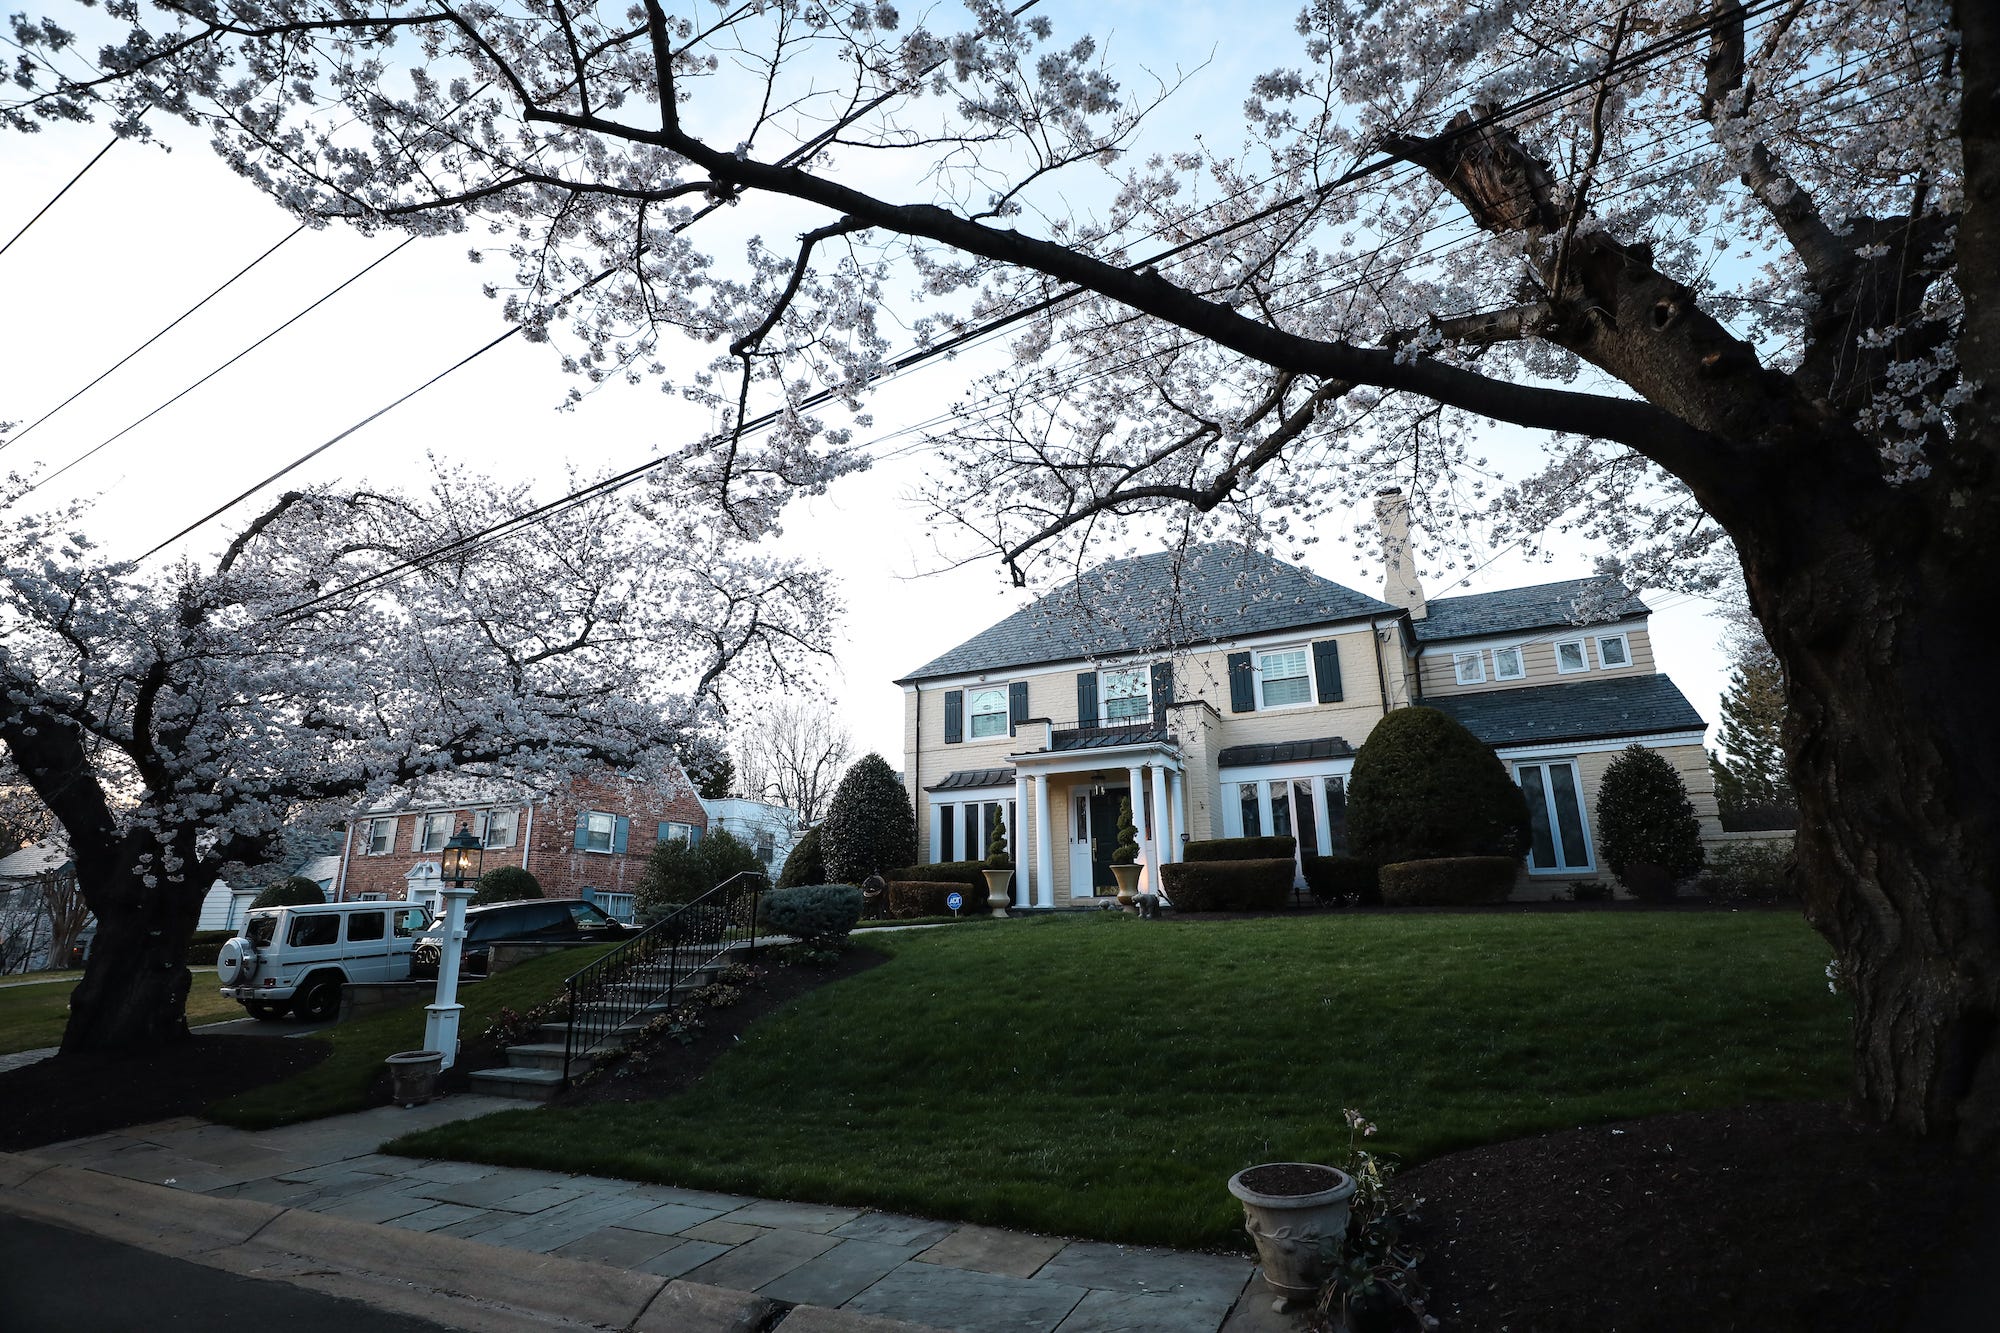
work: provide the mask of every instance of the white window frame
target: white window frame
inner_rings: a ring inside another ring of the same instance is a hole
[[[1621,669],[1632,666],[1632,653],[1628,634],[1624,631],[1595,637],[1599,666],[1604,669]],[[1618,642],[1624,661],[1614,664],[1607,661],[1604,655],[1604,645],[1612,641]]]
[[[1257,650],[1254,657],[1258,711],[1271,711],[1314,706],[1316,702],[1311,649],[1306,643]],[[1304,665],[1300,675],[1276,677],[1276,681],[1302,680],[1305,686],[1305,697],[1299,700],[1277,703],[1269,702],[1266,693],[1267,680],[1266,661],[1269,657],[1298,654]]]
[[[664,822],[667,826],[667,835],[660,841],[669,842],[679,842],[685,844],[693,844],[694,826],[690,823],[669,820]]]
[[[614,920],[628,924],[633,921],[635,913],[635,897],[634,893],[600,890],[596,890],[592,898],[596,905]]]
[[[1003,737],[1009,734],[1010,694],[1007,684],[1003,683],[998,685],[984,685],[968,690],[966,704],[966,738],[970,740]],[[999,709],[982,712],[975,708],[976,701],[988,695],[998,697]],[[998,718],[998,725],[995,729],[982,732],[979,728],[980,718]]]
[[[419,816],[414,834],[412,852],[429,853],[441,851],[451,834],[450,814],[431,813]],[[442,831],[433,845],[432,830],[440,827]],[[438,821],[443,821],[441,827]]]
[[[482,848],[503,850],[513,847],[518,830],[518,811],[510,807],[498,807],[474,813],[472,832],[481,840]],[[496,819],[502,823],[505,831],[503,839],[496,839],[494,832]]]
[[[1484,684],[1486,680],[1484,651],[1479,648],[1467,651],[1454,651],[1453,656],[1453,667],[1456,684],[1461,685]]]
[[[1555,655],[1556,667],[1558,674],[1577,674],[1587,672],[1590,668],[1589,644],[1585,638],[1578,637],[1570,639],[1558,640],[1553,644]],[[1564,666],[1563,651],[1564,647],[1575,647],[1580,663],[1575,666]]]
[[[1552,840],[1559,864],[1553,867],[1539,868],[1534,864],[1532,845],[1523,856],[1523,864],[1530,876],[1542,877],[1591,875],[1597,872],[1593,835],[1585,795],[1581,765],[1575,756],[1526,756],[1507,760],[1517,789],[1521,785],[1520,770],[1523,766],[1539,767],[1543,775],[1543,792]],[[1563,865],[1565,847],[1559,817],[1554,804],[1556,797],[1554,784],[1548,773],[1555,767],[1570,768],[1577,805],[1578,824],[1583,842],[1583,865]]]
[[[612,854],[616,837],[616,815],[610,812],[586,811],[585,816],[586,844],[583,850],[592,854]],[[604,846],[597,846],[599,820],[603,821],[602,834]]]
[[[1494,680],[1499,681],[1520,680],[1526,677],[1526,664],[1524,648],[1518,644],[1493,648],[1494,666]],[[1516,668],[1512,673],[1503,670],[1502,664],[1507,655],[1511,655]]]
[[[1152,709],[1150,667],[1142,665],[1128,665],[1100,669],[1098,676],[1099,721],[1106,725],[1151,717]],[[1144,706],[1136,713],[1114,715],[1111,706],[1115,698],[1142,700]],[[1114,696],[1111,687],[1113,677],[1137,679],[1139,688],[1136,693]]]
[[[379,817],[368,820],[365,835],[364,856],[384,856],[393,854],[397,819],[393,817]],[[376,845],[378,828],[383,831],[380,847]]]

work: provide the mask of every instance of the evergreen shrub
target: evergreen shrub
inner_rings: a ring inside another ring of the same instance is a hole
[[[1117,824],[1117,841],[1110,859],[1112,865],[1130,865],[1136,863],[1139,852],[1138,835],[1131,801],[1128,797],[1121,800]]]
[[[1382,903],[1378,865],[1360,857],[1336,856],[1306,856],[1302,862],[1302,869],[1310,891],[1316,902],[1340,904],[1352,899],[1359,905],[1374,906]]]
[[[1772,903],[1793,900],[1797,896],[1790,879],[1794,857],[1792,845],[1786,841],[1776,840],[1725,845],[1715,848],[1707,857],[1699,883],[1704,893],[1716,901],[1746,903]]]
[[[273,883],[256,898],[251,905],[252,909],[323,904],[327,897],[317,883],[302,876],[293,875]]]
[[[1457,721],[1434,708],[1414,707],[1393,710],[1377,724],[1356,754],[1349,786],[1346,833],[1352,854],[1382,864],[1441,858],[1497,856],[1519,858],[1529,846],[1527,806],[1522,792],[1494,752]]]
[[[989,891],[982,872],[987,868],[983,861],[957,861],[937,863],[923,863],[907,866],[889,873],[887,877],[891,882],[948,882],[968,895],[968,902],[976,901],[984,904]]]
[[[205,968],[216,966],[221,945],[241,932],[236,929],[196,931],[190,938],[185,957],[185,964],[191,968]]]
[[[827,884],[774,890],[762,896],[760,909],[766,929],[773,933],[795,936],[811,950],[839,949],[859,921],[862,907],[862,892],[858,887],[844,884]]]
[[[788,854],[781,868],[776,888],[793,888],[822,883],[826,881],[819,828],[815,827],[805,831]]]
[[[923,881],[891,880],[887,887],[887,916],[897,919],[951,915],[951,909],[947,901],[950,894],[959,893],[963,899],[959,914],[984,913],[986,900],[983,885],[979,896],[972,895],[963,884],[956,881]]]
[[[546,896],[536,876],[520,866],[504,865],[487,871],[478,878],[475,892],[469,902],[470,906],[541,898]]]
[[[848,771],[836,789],[820,828],[823,862],[827,877],[834,882],[858,884],[870,876],[916,861],[916,820],[908,793],[881,755],[872,753],[857,761]]]
[[[1275,835],[1208,839],[1184,843],[1182,861],[1193,862],[1255,860],[1292,857],[1296,850],[1296,841],[1291,835]]]
[[[659,916],[696,898],[729,879],[744,872],[762,873],[765,865],[752,848],[725,830],[712,830],[697,843],[675,840],[659,843],[649,855],[635,890],[636,909],[642,916]]]
[[[1516,882],[1520,866],[1519,858],[1500,856],[1471,856],[1414,860],[1380,866],[1379,879],[1382,902],[1391,906],[1468,906],[1498,904],[1507,901]]]
[[[1704,861],[1698,820],[1680,775],[1659,752],[1634,744],[1623,751],[1606,767],[1597,798],[1598,854],[1621,882],[1647,896],[1672,896],[1672,881],[1697,873]],[[1664,868],[1665,876],[1637,869],[1646,865]]]
[[[1276,911],[1286,907],[1293,887],[1294,863],[1290,858],[1170,863],[1160,868],[1167,897],[1177,912],[1242,911]]]

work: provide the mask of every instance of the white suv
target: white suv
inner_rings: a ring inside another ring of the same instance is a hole
[[[251,911],[240,935],[225,942],[218,955],[217,970],[223,995],[241,1002],[252,1018],[274,1020],[290,1009],[306,1021],[326,1021],[337,1014],[342,986],[349,982],[400,981],[410,979],[412,950],[431,919],[428,909],[420,903],[379,901],[280,907]]]

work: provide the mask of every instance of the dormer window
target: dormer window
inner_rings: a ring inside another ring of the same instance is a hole
[[[1007,692],[1003,687],[973,691],[968,697],[969,723],[969,734],[974,739],[1006,735],[1008,731],[1008,703]]]
[[[1494,653],[1494,676],[1496,680],[1516,680],[1525,678],[1525,667],[1522,649],[1517,647],[1495,648]]]
[[[1560,674],[1568,674],[1587,671],[1589,667],[1585,641],[1579,638],[1555,643],[1557,669]]]
[[[1600,665],[1606,669],[1624,667],[1630,665],[1629,643],[1624,633],[1601,636],[1597,639],[1598,654]]]
[[[1481,650],[1453,653],[1453,660],[1456,682],[1460,685],[1471,685],[1485,682],[1484,655]]]

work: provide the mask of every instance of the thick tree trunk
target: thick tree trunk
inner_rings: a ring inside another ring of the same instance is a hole
[[[184,958],[198,915],[205,878],[197,874],[186,880],[148,885],[134,872],[136,839],[129,836],[93,855],[77,848],[78,878],[98,924],[82,982],[71,995],[70,1016],[60,1048],[64,1053],[150,1047],[186,1038],[185,1002],[193,980]]]

